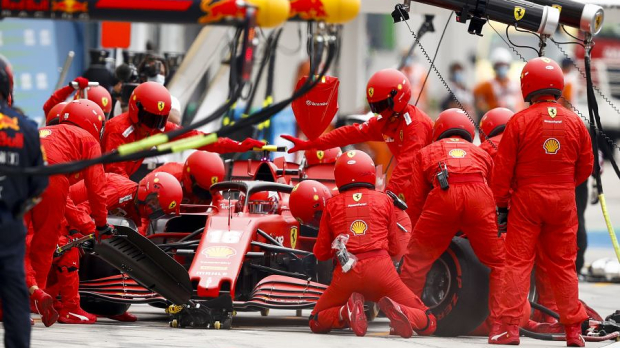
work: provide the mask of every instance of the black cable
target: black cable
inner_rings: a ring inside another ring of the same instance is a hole
[[[603,131],[598,110],[598,104],[594,92],[591,73],[591,60],[590,53],[587,49],[584,62],[586,74],[586,79],[588,107],[591,122],[590,127],[593,145],[593,152],[594,156],[598,156],[598,139],[596,129]],[[602,183],[600,175],[600,164],[597,157],[594,161],[594,175],[596,180],[596,184],[599,195],[603,193]],[[618,178],[620,179],[620,171],[614,157],[610,152],[608,147],[602,146],[603,151],[607,156]],[[594,127],[594,122],[596,123],[596,127]]]
[[[525,63],[527,62],[527,59],[509,43],[505,40],[501,34],[496,30],[490,22],[488,22],[490,26],[512,52],[517,56]],[[565,97],[560,97],[586,124],[591,125],[593,124],[569,101],[564,98]],[[596,129],[596,134],[600,137],[604,138],[611,146],[619,150],[620,148],[612,139],[599,129]],[[559,50],[568,58],[568,54],[561,48],[561,46],[556,44]],[[573,61],[573,64],[585,78],[585,74],[580,70]],[[598,92],[605,100],[606,98],[602,93]],[[596,86],[593,85],[594,90],[598,90]],[[619,113],[620,115],[620,110],[617,110]],[[613,104],[609,104],[613,107]]]
[[[603,94],[597,86],[593,84],[593,88],[602,99],[620,116],[620,109],[616,106],[613,103],[607,96]],[[608,143],[613,147],[620,150],[620,147],[609,137],[605,134],[599,134],[599,135],[603,136]],[[581,68],[573,61],[572,63],[576,70],[581,74],[582,78],[586,78],[585,74]],[[561,52],[566,56],[564,57],[571,58],[568,54],[559,44],[552,40],[556,46],[559,50]]]
[[[115,150],[98,158],[54,165],[22,168],[14,168],[6,166],[0,166],[0,174],[13,175],[47,175],[64,174],[83,170],[85,168],[92,165],[125,161],[156,156],[171,153],[171,149],[161,151],[149,149],[122,156]],[[328,42],[329,49],[328,56],[323,69],[318,77],[314,80],[309,79],[300,89],[293,93],[292,97],[260,111],[232,126],[222,128],[219,136],[221,136],[235,132],[242,128],[265,120],[283,109],[293,100],[308,92],[308,91],[319,83],[328,70],[335,55],[336,49],[333,47],[332,42]],[[165,133],[169,139],[173,139],[189,132],[194,129],[202,126],[221,116],[227,110],[233,105],[241,92],[243,86],[238,86],[235,91],[232,99],[230,99],[202,121],[192,124],[186,128],[179,129],[171,132]]]
[[[253,103],[258,89],[258,85],[262,77],[264,71],[273,53],[273,43],[276,31],[272,31],[267,39],[265,49],[257,74],[255,82],[252,89],[245,108],[243,112],[244,115],[249,115]]]
[[[289,104],[293,101],[306,93],[313,88],[320,82],[327,72],[335,55],[336,50],[333,44],[329,41],[328,45],[329,47],[328,56],[324,66],[320,74],[314,79],[309,79],[296,91],[295,91],[291,97],[265,108],[238,122],[231,126],[224,127],[217,132],[218,136],[223,136],[227,135],[254,124],[262,122],[284,109]]]
[[[425,87],[431,71],[433,67],[440,47],[446,31],[454,12],[451,12],[449,17],[447,20],[443,30],[435,52],[433,58],[426,75],[419,93],[416,99],[414,106],[417,106]]]
[[[507,39],[513,46],[521,48],[528,48],[533,50],[537,53],[538,57],[540,54],[539,50],[533,47],[525,45],[518,45],[511,41],[510,37],[509,36],[509,28],[512,26],[506,26],[506,37]],[[515,30],[519,32],[522,32],[531,33],[531,32],[517,29],[516,24],[515,26]],[[532,33],[532,34],[539,38],[540,41],[541,39],[541,37],[537,35]]]
[[[558,320],[560,319],[559,316],[559,314],[544,306],[535,302],[529,300],[531,307],[544,313]]]
[[[475,127],[485,138],[491,145],[495,149],[497,150],[497,145],[487,137],[483,130],[479,126],[469,113],[458,99],[454,93],[445,79],[434,65],[432,65],[432,61],[428,53],[423,46],[419,41],[417,36],[413,30],[412,30],[407,21],[404,21],[417,43],[421,51],[424,55],[426,59],[431,65],[432,69],[434,70],[440,81],[444,86],[449,93],[451,98],[464,113]],[[402,9],[398,8],[402,16]]]

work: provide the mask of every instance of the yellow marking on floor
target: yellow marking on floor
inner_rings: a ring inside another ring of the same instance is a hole
[[[605,287],[610,285],[613,283],[594,283],[596,284],[592,284],[596,287]]]
[[[368,334],[367,336],[389,336],[389,331],[385,332],[377,332]]]

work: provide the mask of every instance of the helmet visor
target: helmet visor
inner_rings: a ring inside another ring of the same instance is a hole
[[[383,100],[375,102],[369,103],[370,109],[373,113],[378,114],[380,114],[392,106],[390,104],[391,99],[389,98],[388,98]]]
[[[201,200],[206,201],[210,201],[212,200],[212,196],[209,190],[205,189],[198,185],[193,175],[190,176],[192,183],[192,192],[195,196]]]
[[[163,131],[167,122],[168,115],[158,115],[151,113],[147,111],[140,105],[138,105],[138,116],[139,122],[148,128],[153,129],[158,129]]]
[[[144,205],[144,209],[148,214],[149,219],[152,220],[158,219],[164,215],[164,212],[160,204],[157,191],[152,193],[148,194],[145,200],[141,201],[139,199],[138,203]]]

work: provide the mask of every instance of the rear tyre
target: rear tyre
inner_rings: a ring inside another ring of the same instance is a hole
[[[372,321],[378,316],[380,309],[377,303],[369,301],[365,301],[364,306],[365,310],[364,311],[368,322]]]
[[[463,238],[454,237],[449,247],[433,265],[427,276],[426,282],[422,297],[423,301],[437,318],[437,329],[434,335],[441,336],[457,336],[467,334],[479,326],[488,317],[489,269],[480,262],[473,251],[468,240]]]

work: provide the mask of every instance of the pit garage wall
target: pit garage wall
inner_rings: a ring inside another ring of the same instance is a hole
[[[22,109],[24,113],[39,123],[43,116],[42,106],[53,92],[60,74],[60,68],[64,63],[67,53],[72,49],[75,53],[73,63],[65,80],[61,82],[63,86],[85,70],[85,50],[86,44],[89,40],[85,24],[76,22],[5,18],[0,23],[0,54],[4,55],[12,64],[14,76],[14,106]]]
[[[355,19],[344,26],[341,54],[338,64],[330,73],[339,75],[341,82],[339,93],[340,115],[360,113],[365,107],[365,89],[368,78],[377,70],[396,66],[403,51],[407,50],[414,39],[404,22],[394,25],[395,48],[389,51],[370,49],[367,31],[368,14],[381,13],[388,17],[397,2],[390,0],[362,0],[362,13]],[[275,100],[280,100],[290,95],[296,81],[293,81],[299,65],[307,59],[306,46],[306,23],[287,22],[280,43],[281,47],[278,51],[275,91]],[[436,66],[447,80],[449,65],[455,60],[467,67],[465,72],[471,88],[475,83],[474,67],[469,59],[485,44],[486,38],[481,38],[467,34],[467,24],[457,23],[453,17],[445,36],[436,61]],[[156,43],[159,51],[170,51],[185,52],[191,44],[198,30],[192,26],[141,24],[132,24],[132,38],[130,50],[143,51],[148,39]],[[417,32],[425,14],[435,14],[434,24],[436,32],[427,34],[421,41],[431,58],[437,46],[441,32],[450,13],[449,11],[414,2],[409,25]],[[212,93],[207,97],[209,105],[203,105],[196,120],[205,116],[226,98],[227,84],[223,81],[216,81],[218,88],[211,88]],[[432,71],[427,86],[427,94],[441,100],[447,94],[446,90]],[[424,68],[428,70],[429,64],[416,47],[414,60]],[[261,84],[255,103],[260,105],[264,92],[264,84]],[[432,105],[427,111],[431,117],[435,118],[438,111]],[[301,25],[302,43],[300,48],[298,29]],[[204,129],[211,130],[220,126],[215,124]],[[222,55],[221,51],[212,54]],[[270,30],[265,30],[266,35]]]

